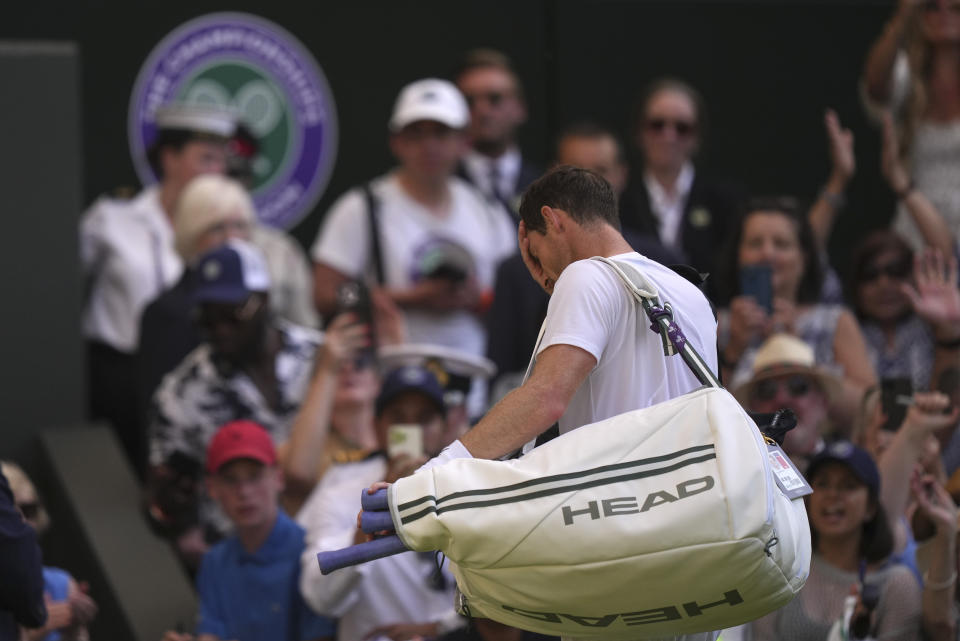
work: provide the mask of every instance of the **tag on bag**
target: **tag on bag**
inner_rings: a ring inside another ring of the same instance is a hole
[[[768,455],[774,476],[779,487],[789,499],[793,499],[811,494],[813,490],[799,471],[780,446],[775,443],[768,443]]]

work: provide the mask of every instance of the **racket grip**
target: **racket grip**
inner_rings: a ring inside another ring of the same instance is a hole
[[[361,528],[363,532],[371,534],[383,531],[395,532],[395,528],[389,511],[363,511],[361,515]]]
[[[389,511],[387,495],[387,488],[379,490],[373,494],[369,494],[366,489],[362,490],[361,497],[361,508],[365,511]]]
[[[319,552],[317,557],[322,575],[326,575],[338,569],[359,564],[404,552],[408,550],[396,534],[384,537],[337,550]]]

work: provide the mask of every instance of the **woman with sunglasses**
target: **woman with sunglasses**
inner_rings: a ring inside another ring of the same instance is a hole
[[[893,543],[887,520],[879,500],[881,482],[877,467],[867,452],[846,441],[838,441],[828,446],[811,460],[806,476],[814,492],[805,498],[814,551],[806,586],[788,605],[751,624],[751,641],[839,641],[849,639],[912,641],[920,638],[921,601],[920,588],[911,571],[903,566],[887,562]]]
[[[956,177],[960,171],[960,2],[956,0],[899,0],[895,12],[870,50],[865,67],[863,81],[864,98],[869,112],[879,119],[883,110],[892,112],[898,133],[900,146],[912,170],[912,179],[894,189],[901,203],[894,226],[916,250],[920,247],[922,230],[910,216],[909,202],[914,191],[922,192],[945,217],[955,241],[960,231],[960,192],[956,188]]]
[[[960,338],[960,329],[947,311],[952,307],[960,307],[960,294],[956,290],[957,262],[952,256],[946,258],[937,250],[927,252],[916,259],[909,245],[897,234],[883,230],[873,232],[854,250],[849,293],[864,337],[871,362],[879,378],[909,378],[916,390],[932,389],[931,383],[937,346],[948,348]]]
[[[861,332],[853,315],[844,306],[821,303],[823,270],[816,242],[807,217],[792,198],[763,198],[750,201],[732,235],[717,279],[722,299],[730,302],[718,311],[718,344],[722,373],[729,385],[736,386],[750,378],[757,349],[772,333],[783,332],[797,336],[813,349],[817,366],[834,371],[842,382],[830,407],[832,418],[842,421],[853,418],[865,390],[876,382]]]

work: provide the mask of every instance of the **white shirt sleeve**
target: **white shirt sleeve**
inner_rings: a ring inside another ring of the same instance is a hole
[[[358,277],[363,274],[369,261],[370,243],[367,204],[361,190],[353,189],[339,198],[327,213],[324,223],[311,250],[311,257],[316,262],[325,264],[350,277]]]
[[[563,344],[579,347],[594,356],[599,366],[604,349],[623,314],[624,298],[617,289],[622,284],[612,281],[614,277],[607,267],[596,261],[582,260],[570,264],[562,273],[556,283],[549,303],[543,337],[537,352],[538,354],[549,346]]]
[[[305,601],[317,613],[332,617],[340,617],[351,608],[359,597],[357,588],[367,572],[368,564],[345,567],[325,576],[321,574],[317,558],[318,552],[341,549],[353,545],[356,528],[356,515],[359,510],[359,492],[357,482],[352,479],[349,483],[321,484],[300,511],[296,519],[306,531],[306,544],[301,559],[300,590]]]

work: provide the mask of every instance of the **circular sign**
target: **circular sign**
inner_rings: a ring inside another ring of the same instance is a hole
[[[139,178],[146,185],[157,181],[145,153],[156,136],[156,109],[169,102],[213,104],[234,109],[259,142],[259,152],[252,165],[253,179],[250,187],[261,222],[275,227],[290,228],[310,212],[324,191],[333,168],[337,145],[337,124],[334,100],[325,76],[316,61],[297,39],[274,23],[250,14],[228,12],[205,15],[187,22],[168,34],[153,50],[138,74],[129,106],[128,133],[132,158]]]

